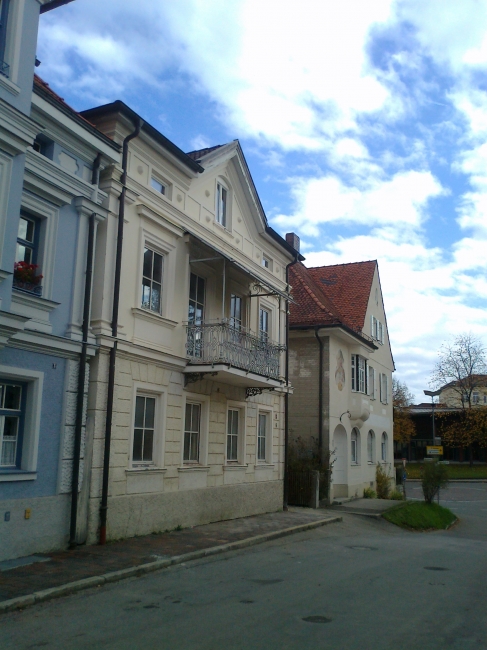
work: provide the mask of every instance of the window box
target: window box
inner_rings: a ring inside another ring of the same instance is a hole
[[[38,296],[42,296],[42,289],[43,289],[42,285],[36,284],[31,282],[27,282],[20,280],[14,276],[13,281],[13,286],[16,290],[25,291],[29,293],[32,293]]]

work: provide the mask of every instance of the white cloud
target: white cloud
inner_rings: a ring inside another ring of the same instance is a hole
[[[335,176],[327,176],[320,178],[309,178],[289,179],[296,205],[295,211],[288,215],[276,215],[275,223],[284,228],[291,226],[301,228],[305,234],[317,232],[316,226],[321,223],[357,224],[370,227],[380,224],[392,224],[396,227],[419,227],[426,217],[425,208],[430,199],[446,192],[430,172],[411,171],[398,173],[389,180],[372,179],[363,187],[349,186]]]

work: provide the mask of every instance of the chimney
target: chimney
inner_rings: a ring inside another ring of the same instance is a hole
[[[292,248],[298,252],[300,251],[300,240],[299,236],[292,232],[293,233],[286,233],[285,237],[286,241]]]

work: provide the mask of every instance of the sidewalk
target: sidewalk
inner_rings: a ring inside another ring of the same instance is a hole
[[[280,512],[214,523],[182,530],[127,539],[102,546],[82,546],[74,551],[58,551],[0,563],[0,612],[23,608],[32,604],[92,587],[161,569],[173,565],[207,556],[250,546],[295,533],[315,528],[341,520],[339,516],[317,510],[293,508],[286,512]]]
[[[404,502],[395,500],[381,499],[373,499],[359,498],[336,505],[331,506],[326,510],[330,512],[336,511],[351,514],[361,515],[381,519],[382,513]]]

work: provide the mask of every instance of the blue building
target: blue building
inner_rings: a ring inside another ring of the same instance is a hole
[[[119,160],[119,147],[73,110],[38,77],[33,78],[39,13],[60,7],[71,0],[3,0],[0,4],[0,446],[0,560],[63,547],[69,542],[82,541],[76,527],[78,488],[83,490],[86,417],[86,396],[89,374],[89,362],[96,352],[95,340],[89,330],[92,263],[98,223],[106,218],[106,194],[98,188],[99,172]]]

